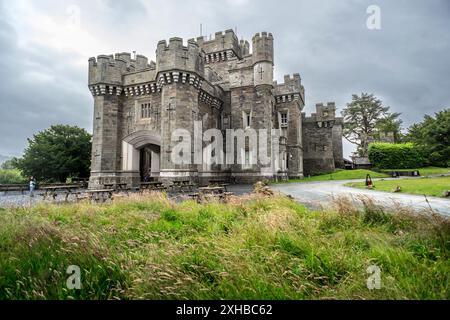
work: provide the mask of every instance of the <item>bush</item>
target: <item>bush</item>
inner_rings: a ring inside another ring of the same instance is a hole
[[[369,147],[369,158],[373,166],[380,169],[399,169],[418,168],[424,165],[424,159],[422,154],[418,148],[411,143],[400,144],[382,143],[372,143]]]
[[[22,175],[21,171],[16,169],[8,169],[4,170],[0,170],[0,184],[17,184],[24,183],[27,181],[26,180]]]

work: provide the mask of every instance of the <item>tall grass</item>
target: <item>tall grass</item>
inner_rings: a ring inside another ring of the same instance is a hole
[[[444,218],[430,214],[417,215],[397,207],[395,214],[382,210],[367,200],[363,209],[356,209],[348,199],[339,199],[331,209],[313,212],[283,196],[270,197],[252,196],[232,199],[228,204],[213,203],[200,204],[190,201],[177,204],[158,194],[119,200],[107,205],[76,204],[62,205],[42,205],[30,208],[14,209],[0,209],[0,299],[449,299],[450,255],[450,222]],[[74,291],[66,289],[66,268],[71,265],[80,265],[82,290]],[[382,271],[382,290],[368,290],[366,268],[371,265],[378,265]]]

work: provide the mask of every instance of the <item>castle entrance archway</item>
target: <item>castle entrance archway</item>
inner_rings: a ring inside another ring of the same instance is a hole
[[[125,172],[132,172],[140,177],[141,181],[147,180],[150,178],[159,177],[160,173],[161,141],[160,135],[151,131],[138,131],[124,138],[122,142],[122,170]]]

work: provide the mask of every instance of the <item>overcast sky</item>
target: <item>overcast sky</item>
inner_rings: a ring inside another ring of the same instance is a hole
[[[450,1],[442,0],[416,1],[406,0],[390,1],[362,0],[337,1],[227,0],[216,1],[184,0],[180,1],[130,0],[0,0],[0,156],[20,156],[27,143],[26,139],[35,133],[57,123],[77,125],[92,131],[93,100],[87,87],[87,69],[89,56],[136,51],[154,60],[157,41],[175,36],[186,39],[199,36],[201,22],[205,35],[237,27],[238,36],[250,40],[254,33],[264,31],[273,32],[275,39],[275,72],[277,81],[281,83],[284,74],[300,73],[306,90],[306,113],[311,113],[318,102],[336,101],[339,113],[350,99],[352,93],[371,92],[378,97],[395,112],[401,112],[406,126],[421,120],[424,114],[431,114],[450,105]],[[378,5],[381,10],[381,30],[368,30],[366,22],[368,17],[367,8],[371,5]],[[352,146],[345,144],[345,155],[349,156]]]

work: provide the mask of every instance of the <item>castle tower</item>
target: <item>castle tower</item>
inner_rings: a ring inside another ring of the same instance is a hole
[[[202,86],[204,70],[204,56],[197,43],[193,41],[189,41],[187,47],[183,46],[183,42],[181,38],[170,38],[168,45],[165,40],[159,42],[156,53],[157,59],[156,65],[157,71],[157,85],[161,91],[161,152],[160,175],[161,181],[167,181],[176,178],[188,178],[195,180],[198,173],[196,167],[193,163],[192,155],[194,144],[194,127],[195,115],[198,115],[199,97],[199,91]],[[187,156],[190,158],[189,164],[179,164],[173,163],[172,154],[176,149],[175,148],[179,141],[173,141],[172,133],[178,129],[183,129],[188,131],[189,135],[182,138],[191,140],[191,150]]]
[[[255,89],[254,101],[252,111],[252,129],[257,130],[266,130],[267,134],[267,155],[271,160],[270,165],[266,165],[259,162],[255,169],[263,176],[268,177],[272,176],[276,174],[275,161],[272,148],[272,127],[273,129],[272,118],[275,101],[273,94],[273,64],[274,58],[273,37],[271,33],[263,32],[255,35],[252,40],[253,45],[252,50],[254,87]],[[262,147],[258,140],[258,150]]]
[[[273,37],[271,33],[267,34],[267,32],[263,32],[255,35],[252,40],[253,44],[253,55],[254,77],[254,82],[255,86],[264,85],[273,86],[273,66],[274,56]]]
[[[99,188],[105,183],[117,183],[120,169],[120,141],[118,137],[120,130],[119,121],[120,123],[120,96],[122,92],[122,75],[129,66],[126,60],[120,57],[116,59],[112,56],[104,56],[104,55],[89,59],[89,88],[94,98],[94,118],[91,169],[90,188]]]
[[[289,74],[284,76],[284,83],[280,84],[275,83],[274,93],[276,101],[276,120],[281,131],[283,139],[286,143],[284,153],[281,158],[282,170],[286,172],[290,178],[303,178],[302,126],[301,113],[304,107],[305,96],[304,89],[301,83],[301,78],[299,74],[294,74],[292,78]]]

